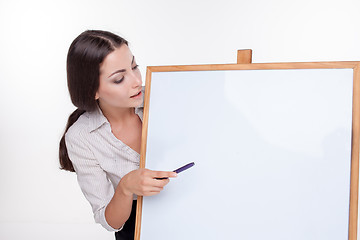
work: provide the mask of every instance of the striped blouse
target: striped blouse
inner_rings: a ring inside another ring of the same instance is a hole
[[[77,180],[84,195],[91,205],[94,215],[95,222],[100,223],[103,227],[109,231],[118,231],[122,229],[113,229],[107,222],[105,218],[105,209],[112,198],[119,182],[123,176],[130,172],[139,168],[140,158],[139,154],[113,135],[110,124],[99,108],[96,111],[83,113],[79,118],[68,130],[65,136],[65,140],[69,157],[73,165],[77,175]],[[143,120],[143,104],[135,109],[135,113]],[[134,195],[134,200],[136,199],[136,195]]]

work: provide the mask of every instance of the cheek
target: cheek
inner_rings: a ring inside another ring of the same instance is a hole
[[[124,101],[127,99],[127,95],[125,90],[124,89],[124,88],[114,84],[109,84],[111,85],[100,87],[99,90],[99,97],[109,102],[115,102]]]
[[[121,90],[123,89],[118,89],[114,88],[116,89],[111,89],[107,94],[109,98],[111,98],[115,100],[122,100],[126,99],[126,96],[125,91]]]
[[[140,70],[138,70],[137,73],[138,77],[141,78],[142,76]]]
[[[136,77],[141,80],[142,83],[142,76],[140,70],[137,70],[136,73]]]

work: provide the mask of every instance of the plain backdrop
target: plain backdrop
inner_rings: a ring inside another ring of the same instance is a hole
[[[83,31],[89,29],[99,29],[111,31],[124,37],[128,40],[144,78],[146,66],[165,65],[212,64],[236,63],[237,49],[253,49],[253,62],[352,61],[360,61],[359,0],[241,0],[225,0],[221,1],[203,0],[188,0],[178,1],[164,0],[94,1],[90,0],[68,1],[7,1],[1,0],[0,5],[0,104],[1,108],[0,135],[0,239],[114,239],[114,235],[95,223],[89,203],[85,200],[77,183],[75,174],[59,170],[58,157],[58,144],[69,115],[74,109],[67,92],[65,64],[67,51],[72,40]]]

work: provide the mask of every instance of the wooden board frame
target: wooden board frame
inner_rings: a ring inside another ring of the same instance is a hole
[[[167,66],[153,66],[147,67],[145,90],[144,109],[141,147],[140,168],[145,168],[147,135],[148,129],[149,106],[151,82],[151,76],[153,72],[166,72],[189,71],[206,71],[229,70],[256,70],[275,69],[279,70],[284,69],[353,69],[353,98],[352,121],[351,160],[350,198],[349,209],[349,219],[348,240],[357,240],[358,203],[359,171],[359,158],[360,136],[360,61],[328,62],[272,63],[251,63],[251,50],[247,50],[250,51],[250,59],[245,51],[245,58],[238,58],[238,63],[244,62],[248,62],[248,64],[225,64],[203,65],[189,65]],[[143,198],[138,195],[135,234],[135,240],[140,240],[142,208]]]

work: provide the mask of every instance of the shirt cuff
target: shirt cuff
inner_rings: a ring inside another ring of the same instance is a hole
[[[112,232],[116,232],[122,230],[122,229],[124,225],[119,228],[120,229],[115,229],[108,224],[105,217],[105,212],[106,206],[102,208],[101,208],[98,213],[99,214],[97,220],[95,216],[95,220],[98,224],[99,223],[107,230]]]

